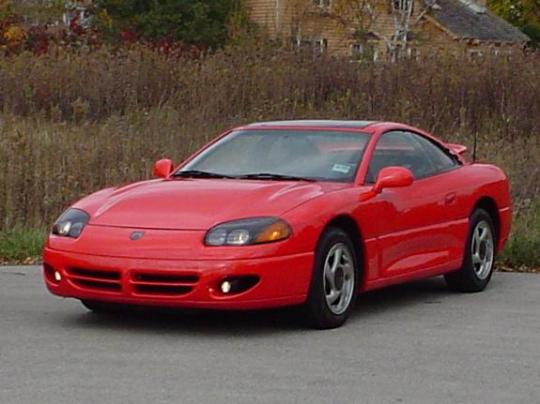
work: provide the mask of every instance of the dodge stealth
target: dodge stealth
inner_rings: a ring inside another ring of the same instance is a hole
[[[102,311],[132,305],[220,309],[258,309],[283,306],[301,306],[302,319],[318,329],[341,326],[352,312],[358,293],[415,279],[443,275],[452,291],[480,292],[488,285],[494,269],[494,258],[505,246],[511,223],[511,204],[507,176],[496,166],[466,160],[466,147],[441,141],[417,128],[399,123],[359,121],[283,121],[251,124],[227,131],[177,167],[169,160],[159,160],[154,166],[155,179],[102,190],[75,203],[58,218],[44,247],[44,276],[47,287],[55,295],[79,299],[89,310]]]

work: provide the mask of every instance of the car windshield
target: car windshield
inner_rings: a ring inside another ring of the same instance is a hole
[[[368,135],[356,132],[303,130],[245,130],[232,132],[202,152],[175,174],[175,176],[206,178],[238,178],[268,180],[296,180],[352,182],[369,139]]]

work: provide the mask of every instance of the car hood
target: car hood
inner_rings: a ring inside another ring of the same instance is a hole
[[[74,207],[86,210],[91,216],[90,225],[180,230],[204,230],[223,222],[241,218],[265,216],[278,216],[291,209],[323,194],[349,186],[348,184],[330,183],[310,183],[302,182],[198,179],[176,179],[172,180],[157,180],[141,182],[115,189],[104,190],[78,203]]]

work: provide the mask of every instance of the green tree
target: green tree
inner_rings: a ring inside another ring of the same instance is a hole
[[[156,39],[167,37],[189,44],[216,48],[225,44],[228,38],[228,23],[233,15],[243,8],[243,0],[108,0],[99,0],[98,7],[101,11],[105,10],[112,19],[113,30],[130,29],[148,39]]]

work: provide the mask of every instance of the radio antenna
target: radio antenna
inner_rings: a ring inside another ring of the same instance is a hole
[[[475,131],[474,136],[473,152],[472,157],[473,163],[475,163],[477,158],[477,151],[478,135],[478,131]]]

